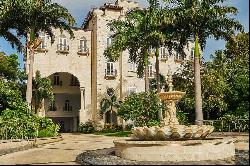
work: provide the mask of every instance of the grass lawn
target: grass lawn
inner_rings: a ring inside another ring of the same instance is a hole
[[[100,135],[110,136],[117,137],[129,137],[131,133],[131,131],[118,131],[120,132],[110,133],[103,133],[97,132],[93,134]]]

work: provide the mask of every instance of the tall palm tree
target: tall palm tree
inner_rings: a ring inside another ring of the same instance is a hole
[[[41,41],[39,38],[39,32],[43,32],[47,34],[51,37],[51,41],[53,44],[54,40],[53,28],[58,28],[68,31],[71,37],[75,36],[74,35],[71,26],[75,24],[75,20],[71,15],[66,8],[56,3],[52,3],[51,0],[17,0],[13,1],[7,0],[2,0],[5,9],[4,16],[6,20],[14,24],[9,28],[15,29],[18,36],[22,36],[26,38],[27,44],[28,49],[29,47],[29,61],[30,59],[29,67],[27,87],[26,96],[26,101],[31,109],[32,91],[33,65],[35,49],[40,45]]]
[[[212,36],[217,40],[222,39],[230,40],[232,35],[239,30],[243,30],[242,25],[238,21],[233,18],[230,18],[229,15],[237,15],[237,8],[228,6],[222,4],[228,0],[172,0],[175,5],[172,10],[174,17],[175,32],[179,38],[180,44],[186,44],[190,38],[195,39],[195,55],[194,59],[195,81],[194,79],[195,87],[195,111],[196,119],[195,123],[199,125],[203,124],[202,102],[201,89],[200,68],[200,64],[201,58],[200,49],[203,51],[205,47],[207,39]],[[167,1],[169,4],[169,0],[164,0]]]

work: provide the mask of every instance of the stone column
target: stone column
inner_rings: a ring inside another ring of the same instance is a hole
[[[81,87],[80,89],[81,95],[81,101],[80,99],[81,103],[81,111],[85,110],[85,87]]]

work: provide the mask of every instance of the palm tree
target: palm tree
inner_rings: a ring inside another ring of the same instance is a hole
[[[4,38],[10,43],[13,48],[14,48],[15,46],[20,53],[23,49],[23,46],[18,37],[10,31],[15,25],[13,22],[9,21],[8,15],[5,13],[7,12],[6,8],[6,4],[8,3],[10,3],[5,0],[0,0],[0,36]]]
[[[180,44],[186,44],[189,38],[195,39],[195,56],[194,60],[195,80],[195,111],[196,119],[195,123],[199,125],[203,124],[202,102],[201,91],[200,66],[201,55],[199,45],[202,51],[204,50],[206,43],[207,39],[212,36],[217,40],[222,39],[230,40],[232,35],[238,30],[243,30],[242,25],[238,21],[234,19],[229,17],[229,14],[233,15],[237,15],[237,8],[228,6],[222,5],[227,0],[174,0],[175,6],[172,10],[174,16],[174,20],[175,30],[176,36],[180,35],[179,38]],[[170,0],[164,0],[168,2]]]
[[[51,0],[19,0],[11,1],[7,0],[3,0],[4,9],[7,9],[4,13],[4,18],[14,24],[8,28],[12,28],[16,30],[18,36],[22,36],[26,38],[27,44],[28,49],[29,47],[29,61],[30,59],[29,67],[27,87],[26,96],[26,101],[31,109],[32,91],[33,65],[35,49],[40,45],[41,41],[39,37],[39,32],[43,32],[47,34],[51,37],[51,41],[53,44],[54,40],[53,28],[58,28],[68,31],[71,37],[75,36],[74,35],[72,29],[71,31],[71,27],[76,22],[67,9],[60,5],[56,3],[52,3]]]
[[[126,14],[125,20],[116,20],[109,24],[111,30],[115,32],[113,36],[114,39],[112,45],[104,52],[105,56],[112,60],[117,60],[120,55],[119,53],[126,50],[129,50],[129,56],[130,61],[138,64],[138,68],[137,72],[139,76],[143,76],[142,75],[144,71],[145,77],[145,91],[149,91],[148,67],[149,59],[149,50],[154,49],[158,50],[155,55],[156,57],[156,67],[157,75],[158,89],[160,92],[159,73],[159,58],[158,60],[159,52],[159,48],[165,41],[166,37],[165,33],[161,32],[159,28],[161,24],[162,15],[158,0],[148,0],[149,4],[149,8],[144,10],[140,9],[136,9]]]

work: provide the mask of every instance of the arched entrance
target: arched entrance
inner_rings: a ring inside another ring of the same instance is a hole
[[[53,102],[46,100],[45,103],[45,116],[51,118],[53,121],[61,126],[60,131],[61,132],[76,132],[79,124],[79,111],[81,108],[81,101],[80,84],[78,78],[76,77],[72,74],[65,72],[57,72],[49,76],[50,79],[53,87],[53,92],[55,97],[55,101]]]

